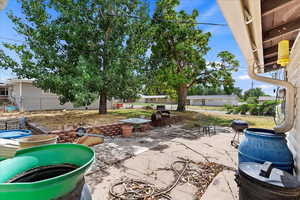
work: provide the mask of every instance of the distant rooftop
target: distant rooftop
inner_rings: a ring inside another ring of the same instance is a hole
[[[258,100],[261,101],[275,100],[276,100],[276,97],[274,96],[259,96]]]
[[[238,98],[237,95],[196,95],[192,96],[188,96],[187,99],[191,100],[192,99],[236,99]]]
[[[139,97],[146,99],[160,98],[168,98],[168,96],[166,95],[154,95],[150,96],[146,95],[142,95]]]

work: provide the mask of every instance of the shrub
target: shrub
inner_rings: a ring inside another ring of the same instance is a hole
[[[275,107],[281,103],[273,100],[270,101],[267,101],[262,104],[261,105],[261,111],[262,115],[273,116],[275,116]]]
[[[234,112],[234,108],[236,108],[232,105],[229,105],[228,104],[224,105],[224,106],[227,111],[227,112],[225,113],[230,114]]]
[[[258,98],[256,97],[248,97],[246,101],[248,104],[257,104],[258,102]]]
[[[239,114],[241,111],[241,107],[239,106],[235,107],[233,110],[233,114]]]
[[[275,107],[280,104],[280,102],[274,101],[267,101],[262,104],[253,103],[251,104],[243,104],[239,106],[236,107],[232,106],[225,106],[227,110],[228,115],[229,114],[233,113],[234,114],[240,114],[244,115],[248,113],[251,115],[259,115],[274,116],[275,114]]]
[[[252,115],[260,115],[260,105],[258,104],[249,104],[249,114]]]
[[[249,104],[243,104],[239,106],[240,110],[240,114],[245,115],[249,110]]]

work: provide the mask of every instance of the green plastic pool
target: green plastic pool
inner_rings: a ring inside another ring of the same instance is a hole
[[[53,200],[63,196],[75,189],[77,183],[83,179],[85,172],[94,160],[94,154],[93,150],[83,145],[71,144],[55,144],[51,145],[47,145],[35,147],[18,151],[14,158],[4,160],[0,162],[0,200]],[[76,166],[78,167],[71,171],[58,176],[33,182],[18,182],[8,183],[13,179],[23,173],[36,168],[50,166],[61,165],[64,164]]]

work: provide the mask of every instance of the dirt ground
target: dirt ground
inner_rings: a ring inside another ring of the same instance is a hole
[[[148,110],[136,108],[137,109],[127,109],[109,110],[108,114],[104,115],[99,115],[97,110],[78,110],[56,111],[45,111],[31,112],[17,113],[19,112],[11,113],[0,113],[0,118],[26,117],[29,121],[40,125],[45,127],[51,131],[56,130],[60,130],[69,127],[77,126],[81,124],[85,126],[89,126],[102,125],[116,123],[122,119],[135,117],[142,118],[150,118],[151,114],[156,110]],[[187,111],[182,113],[174,111],[171,113],[181,116],[185,123],[187,128],[191,128],[208,125],[214,125],[227,127],[231,125],[232,120],[238,119],[243,120],[249,123],[249,126],[254,128],[257,127],[271,129],[274,127],[274,122],[272,117],[259,116],[243,115],[231,115],[218,113],[214,113],[203,111]]]
[[[99,115],[97,110],[78,110],[56,111],[46,111],[32,112],[16,113],[18,112],[12,113],[1,113],[1,118],[26,117],[29,122],[33,122],[40,125],[45,127],[49,130],[60,130],[64,127],[68,127],[77,126],[81,124],[85,126],[102,125],[116,123],[122,119],[133,117],[149,117],[153,112],[151,109],[150,111],[141,109],[123,109],[119,110],[111,110],[108,114],[104,115]]]

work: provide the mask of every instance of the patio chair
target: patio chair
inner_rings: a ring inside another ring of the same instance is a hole
[[[199,126],[199,133],[203,132],[202,133],[202,135],[206,136],[205,135],[211,136],[212,134],[216,134],[216,129],[215,125],[208,125],[204,126]]]

